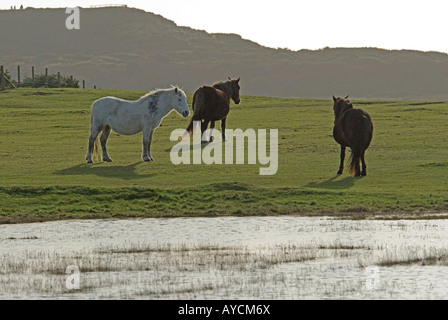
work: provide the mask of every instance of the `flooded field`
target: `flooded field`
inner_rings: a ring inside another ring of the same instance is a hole
[[[277,217],[220,218],[197,218],[65,221],[15,225],[0,225],[0,299],[272,299],[448,299],[448,220],[383,221],[377,220],[334,220],[329,218]]]

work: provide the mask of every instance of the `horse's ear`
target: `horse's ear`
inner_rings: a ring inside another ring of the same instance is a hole
[[[175,93],[178,93],[178,89],[179,88],[175,87]]]
[[[239,77],[236,81],[238,84],[240,82],[240,78]]]
[[[228,80],[233,80],[229,77],[228,75]]]
[[[336,102],[337,98],[333,95],[333,101]]]
[[[347,99],[348,99],[350,95],[348,95],[344,98]]]

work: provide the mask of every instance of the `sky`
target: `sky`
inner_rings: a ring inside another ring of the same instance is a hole
[[[294,0],[222,0],[218,1],[202,0],[119,0],[115,2],[111,0],[49,0],[45,1],[27,0],[0,0],[0,9],[10,9],[11,5],[38,8],[44,7],[61,8],[77,6],[87,8],[92,5],[113,4],[122,4],[158,14],[173,21],[178,25],[204,30],[210,33],[234,33],[265,46],[276,48],[288,48],[292,50],[309,49],[315,50],[327,47],[377,47],[387,49],[411,49],[425,51],[436,51],[448,53],[447,33],[448,29],[448,1],[444,0],[407,1],[399,0]]]

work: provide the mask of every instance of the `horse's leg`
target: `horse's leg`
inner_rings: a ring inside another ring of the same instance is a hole
[[[91,131],[91,133],[89,137],[89,141],[88,150],[86,155],[86,159],[87,163],[93,163],[92,158],[92,154],[94,150],[95,142],[96,139],[102,129],[101,128],[92,126]]]
[[[345,155],[346,151],[346,147],[342,146],[341,147],[340,157],[340,161],[339,172],[338,170],[337,174],[340,175],[343,173],[344,165]]]
[[[150,161],[149,154],[148,156],[149,152],[148,148],[149,146],[149,140],[150,130],[143,130],[143,148],[142,159],[147,162]]]
[[[223,118],[221,121],[222,137],[222,141],[225,142],[227,141],[225,134],[226,126],[226,118]]]
[[[148,157],[150,162],[151,160],[151,162],[155,161],[153,157],[151,155],[151,145],[154,132],[154,130],[150,130],[149,134],[148,151]]]
[[[215,121],[211,121],[210,126],[210,134],[209,141],[212,142],[213,142],[213,135],[212,137],[213,130],[215,127]]]
[[[202,143],[206,143],[209,141],[203,140],[202,141],[203,137],[203,134],[207,128],[210,121],[211,120],[204,120],[202,123],[201,128],[201,141]]]
[[[362,171],[361,175],[364,176],[368,175],[367,174],[366,169],[367,171],[367,168],[365,160],[365,150],[364,150],[361,155],[362,167]]]
[[[143,152],[142,157],[145,162],[149,162],[154,161],[150,154],[150,146],[151,144],[154,131],[154,130],[149,129],[143,131]]]
[[[102,134],[100,139],[102,150],[102,157],[103,161],[108,162],[113,162],[109,155],[108,155],[106,146],[108,138],[110,134],[111,130],[110,126],[106,125],[107,126],[103,129]]]

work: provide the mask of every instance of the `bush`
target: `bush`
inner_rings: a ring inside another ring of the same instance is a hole
[[[37,88],[41,87],[58,88],[79,88],[79,81],[71,76],[70,77],[61,75],[59,79],[57,74],[49,74],[47,78],[45,74],[38,74],[40,75],[35,75],[34,80],[30,77],[26,77],[20,85],[22,87],[30,87]]]

